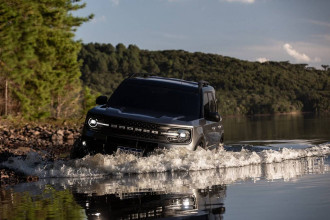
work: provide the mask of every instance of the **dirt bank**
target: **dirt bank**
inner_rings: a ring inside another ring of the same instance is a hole
[[[18,126],[11,124],[3,120],[0,123],[0,166],[1,186],[9,184],[15,184],[21,182],[38,180],[37,177],[26,176],[22,173],[18,173],[14,170],[10,170],[2,166],[1,163],[8,160],[11,157],[17,157],[19,156],[24,157],[31,151],[36,152],[47,160],[67,159],[71,149],[75,141],[80,135],[81,129],[81,125],[73,125],[69,126],[65,125],[37,124],[26,124]]]

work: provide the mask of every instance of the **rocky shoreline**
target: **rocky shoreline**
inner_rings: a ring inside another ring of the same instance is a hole
[[[6,161],[11,157],[25,157],[30,151],[36,152],[44,158],[48,160],[66,159],[68,158],[72,147],[76,139],[79,138],[82,126],[67,126],[44,124],[45,125],[35,124],[27,124],[20,126],[14,126],[7,123],[0,123],[0,174],[1,179],[0,186],[3,186],[12,184],[16,184],[20,182],[33,181],[37,181],[39,177],[27,176],[14,170],[11,170],[1,166],[2,162]]]

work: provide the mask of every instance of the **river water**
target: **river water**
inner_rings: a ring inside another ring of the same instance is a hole
[[[246,118],[224,118],[225,136],[225,145],[216,151],[207,151],[200,149],[194,152],[179,150],[165,151],[143,158],[123,154],[107,156],[103,155],[88,156],[77,160],[51,162],[45,161],[37,154],[30,154],[26,159],[14,158],[8,161],[4,165],[30,175],[37,175],[41,179],[37,182],[20,184],[0,189],[0,219],[147,219],[160,218],[183,219],[187,218],[200,219],[329,219],[330,213],[330,116],[296,115],[283,115]]]

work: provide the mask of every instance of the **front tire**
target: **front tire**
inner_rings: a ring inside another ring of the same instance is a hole
[[[70,159],[77,159],[82,158],[88,154],[88,153],[87,149],[83,146],[82,147],[81,138],[77,138],[79,139],[76,139],[70,153]]]

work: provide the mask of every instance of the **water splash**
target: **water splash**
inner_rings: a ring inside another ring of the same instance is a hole
[[[21,184],[14,186],[15,190],[23,192],[27,190],[36,194],[40,194],[46,185],[51,185],[55,187],[59,190],[69,188],[78,193],[102,195],[111,194],[121,194],[147,191],[158,192],[162,191],[168,193],[190,193],[192,189],[202,189],[211,188],[216,185],[226,185],[235,183],[248,181],[257,182],[261,180],[271,181],[270,182],[279,180],[288,181],[296,181],[302,176],[308,174],[322,174],[330,171],[329,161],[327,161],[322,157],[309,157],[301,159],[289,160],[278,163],[251,165],[240,167],[234,167],[198,171],[168,172],[154,173],[130,174],[113,175],[100,178],[47,178],[41,179],[37,182]]]
[[[168,171],[193,171],[237,167],[243,167],[252,165],[269,164],[309,157],[321,157],[330,154],[330,143],[326,143],[319,145],[310,147],[303,149],[292,149],[284,148],[277,150],[272,149],[257,151],[243,149],[237,152],[228,151],[223,148],[212,151],[201,149],[194,151],[190,151],[183,149],[177,149],[167,150],[145,157],[140,157],[129,154],[103,155],[99,154],[91,156],[87,156],[81,159],[65,161],[61,160],[53,162],[45,161],[36,153],[31,153],[24,159],[19,157],[13,158],[3,163],[2,165],[12,169],[15,169],[28,175],[35,175],[41,178],[60,177],[98,177],[110,175],[121,175],[127,173],[158,173]]]

